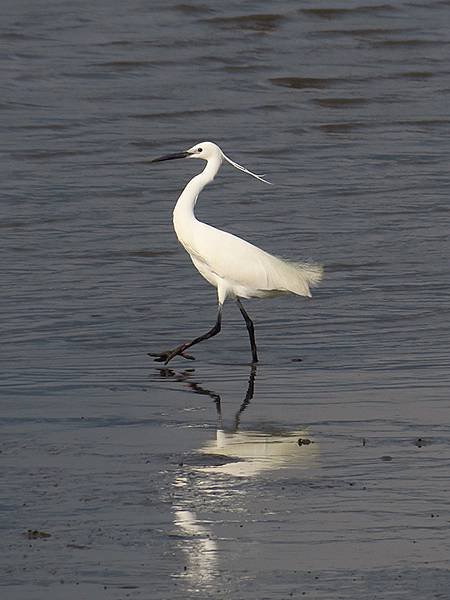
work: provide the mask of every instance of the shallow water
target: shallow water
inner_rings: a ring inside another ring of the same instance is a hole
[[[449,585],[449,310],[450,276],[448,140],[449,130],[448,2],[259,2],[200,3],[158,2],[19,2],[4,5],[0,27],[2,174],[1,415],[2,497],[0,511],[4,595],[9,599],[34,598],[280,598],[445,598]],[[275,182],[271,188],[224,166],[216,181],[200,197],[197,216],[285,257],[315,259],[325,265],[326,277],[311,301],[293,297],[245,303],[255,323],[261,362],[253,373],[244,322],[232,302],[226,305],[222,335],[195,348],[196,362],[173,361],[167,370],[149,361],[146,352],[161,350],[208,329],[215,319],[215,291],[199,277],[173,235],[170,213],[180,190],[200,165],[182,161],[149,166],[145,161],[160,154],[183,149],[206,138],[218,142],[233,159]]]

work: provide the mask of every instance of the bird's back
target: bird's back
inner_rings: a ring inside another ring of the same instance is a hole
[[[311,297],[310,287],[318,284],[322,277],[322,267],[316,264],[288,261],[274,256],[232,234],[215,228],[196,220],[188,239],[180,239],[200,273],[211,283],[217,287],[222,287],[225,294],[246,298],[271,296],[290,292],[298,295]]]

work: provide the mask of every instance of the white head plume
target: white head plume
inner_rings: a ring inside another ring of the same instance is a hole
[[[263,176],[260,176],[250,171],[241,165],[240,165],[232,160],[228,157],[222,152],[222,154],[223,158],[233,166],[239,170],[240,170],[254,177],[259,180],[268,184],[272,185],[273,184],[269,181],[263,178]]]

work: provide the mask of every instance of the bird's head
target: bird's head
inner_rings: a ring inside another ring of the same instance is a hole
[[[149,162],[158,162],[175,159],[186,158],[196,158],[208,161],[213,160],[218,161],[218,167],[224,160],[226,161],[236,168],[266,183],[271,183],[260,176],[255,174],[244,167],[233,161],[223,153],[219,146],[211,142],[206,141],[197,144],[185,151],[162,156]]]
[[[219,146],[211,142],[205,142],[196,144],[186,151],[188,152],[187,158],[198,158],[207,161],[211,159],[219,159],[222,163],[224,156]]]

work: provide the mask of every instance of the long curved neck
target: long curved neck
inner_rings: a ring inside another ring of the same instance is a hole
[[[176,220],[184,218],[194,217],[194,208],[200,193],[206,185],[212,182],[217,173],[220,168],[222,162],[220,157],[215,157],[208,160],[206,166],[202,172],[190,180],[179,197],[173,212],[174,224],[176,229]]]

